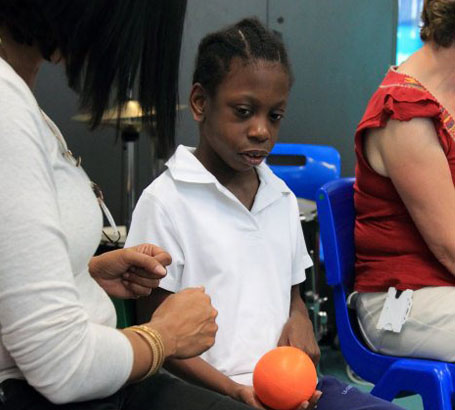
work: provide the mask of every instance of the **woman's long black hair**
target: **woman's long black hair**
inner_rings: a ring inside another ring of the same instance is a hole
[[[55,51],[59,51],[64,59],[69,86],[78,92],[82,109],[92,113],[92,128],[98,126],[104,111],[110,105],[120,105],[128,100],[130,88],[136,84],[138,100],[145,112],[156,112],[155,119],[145,118],[146,123],[157,133],[160,143],[160,151],[168,153],[174,148],[176,108],[178,97],[178,74],[182,32],[187,0],[0,0],[0,26],[5,26],[18,42],[38,46],[44,58],[48,60]]]

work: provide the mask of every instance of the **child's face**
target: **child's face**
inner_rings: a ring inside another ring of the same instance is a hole
[[[208,96],[200,86],[200,100],[192,101],[197,93],[193,87],[192,99],[191,103],[194,117],[200,124],[200,143],[198,149],[198,156],[207,165],[227,167],[232,171],[241,172],[248,171],[262,162],[270,152],[276,142],[281,120],[285,111],[290,85],[289,76],[280,63],[269,62],[260,60],[246,65],[241,59],[234,59],[231,64],[231,70],[218,87],[214,96]]]

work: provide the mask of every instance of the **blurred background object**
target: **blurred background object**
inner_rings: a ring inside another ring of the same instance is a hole
[[[423,44],[420,38],[420,18],[423,5],[423,0],[399,0],[399,11],[397,35],[397,47],[396,64],[399,65],[411,55],[415,51],[420,48]]]
[[[395,64],[398,14],[398,0],[232,0],[228,2],[224,0],[189,0],[182,49],[180,77],[180,104],[187,104],[197,45],[205,34],[245,17],[255,15],[282,36],[288,49],[296,79],[280,134],[280,142],[329,145],[335,147],[341,155],[343,177],[353,175],[355,162],[353,147],[354,130],[369,99],[390,65]],[[35,90],[37,98],[44,111],[49,113],[60,128],[74,154],[82,157],[84,169],[103,190],[105,201],[118,225],[126,225],[126,194],[123,179],[124,148],[118,131],[110,126],[91,132],[85,123],[70,120],[78,111],[76,96],[67,86],[63,70],[47,63],[40,72]],[[136,170],[137,174],[135,192],[137,197],[151,181],[166,158],[160,158],[154,147],[153,139],[141,132],[136,144]],[[176,131],[176,144],[194,145],[197,141],[197,128],[188,109],[178,112],[178,123]],[[49,93],[51,87],[55,92]]]

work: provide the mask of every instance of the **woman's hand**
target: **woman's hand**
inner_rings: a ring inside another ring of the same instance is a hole
[[[111,296],[124,299],[141,297],[150,295],[152,289],[158,287],[160,280],[166,275],[166,271],[165,267],[171,263],[171,256],[159,247],[151,244],[142,244],[129,248],[121,249],[108,252],[93,257],[89,264],[89,271],[94,280]]]
[[[278,342],[278,346],[292,346],[300,349],[309,355],[316,367],[320,359],[320,350],[317,342],[315,338],[311,320],[306,315],[294,313],[288,320],[283,328],[282,333]]]
[[[217,325],[215,321],[217,312],[211,304],[210,298],[205,292],[204,288],[189,288],[167,297],[155,311],[150,322],[145,324],[155,329],[161,334],[165,348],[165,356],[181,359],[190,358],[201,354],[213,345],[215,340],[215,335],[218,329]]]

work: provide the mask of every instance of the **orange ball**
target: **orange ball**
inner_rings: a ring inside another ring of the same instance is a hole
[[[300,405],[303,401],[309,400],[315,392],[317,381],[317,376],[315,367],[309,356],[301,350],[294,347],[289,347],[285,346],[276,348],[266,353],[256,364],[253,375],[253,384],[255,392],[261,402],[270,407],[277,410],[288,410],[293,409]]]

